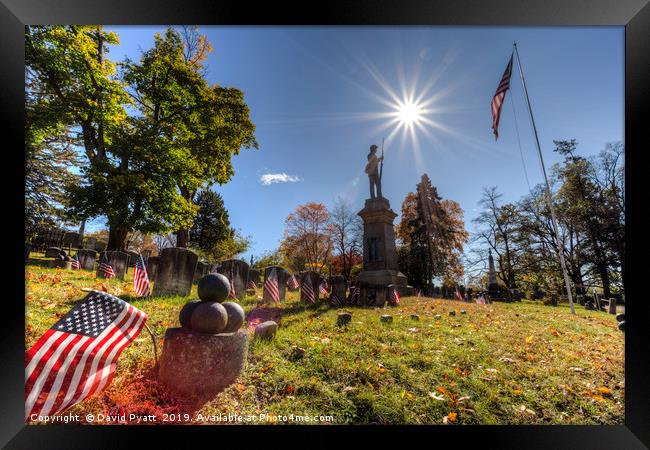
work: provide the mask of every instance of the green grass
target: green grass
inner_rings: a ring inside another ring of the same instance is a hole
[[[531,302],[484,305],[410,297],[404,298],[398,307],[379,308],[349,308],[353,315],[351,324],[345,328],[335,326],[338,309],[325,304],[309,307],[298,302],[297,293],[288,293],[288,299],[282,303],[283,318],[275,340],[267,342],[250,341],[247,365],[239,380],[198,411],[186,409],[155,382],[151,369],[154,356],[150,338],[145,331],[121,355],[112,384],[107,390],[71,408],[72,413],[112,411],[152,411],[151,403],[157,404],[155,411],[182,412],[207,416],[220,414],[332,416],[332,423],[381,424],[622,424],[624,420],[624,339],[612,315],[578,308],[574,317],[566,306],[553,307]],[[54,322],[85,296],[80,287],[105,288],[149,314],[148,322],[162,349],[165,328],[178,326],[178,312],[185,302],[196,297],[195,287],[191,296],[141,300],[132,298],[131,270],[124,282],[95,280],[94,273],[43,268],[35,257],[26,265],[26,347],[31,346]],[[240,303],[248,313],[258,302],[258,298],[246,298]],[[389,313],[395,318],[392,324],[380,324],[379,316]],[[303,358],[294,357],[293,346],[305,349]],[[415,312],[421,317],[417,322],[408,317]],[[456,317],[449,316],[450,310],[456,310]]]

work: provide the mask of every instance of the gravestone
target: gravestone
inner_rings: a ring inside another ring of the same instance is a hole
[[[57,258],[61,255],[67,255],[67,252],[66,252],[60,248],[56,247],[50,247],[46,249],[45,254],[44,256],[48,258]]]
[[[341,303],[345,303],[347,296],[346,297],[347,289],[347,281],[345,277],[340,275],[330,277],[329,283],[331,288],[330,295],[330,302],[336,294]]]
[[[309,284],[313,291],[314,297],[314,301],[316,304],[319,300],[319,288],[320,276],[317,272],[311,271],[306,271],[301,274],[299,279],[300,287],[300,300],[307,303],[311,303],[311,301],[306,294],[305,285]]]
[[[129,250],[129,251],[125,252],[129,255],[128,266],[129,267],[134,267],[137,261],[138,256],[139,258],[139,253],[134,251]]]
[[[616,307],[617,303],[616,298],[610,298],[609,301],[609,306],[608,310],[609,314],[616,314]]]
[[[159,257],[160,256],[151,256],[147,259],[146,264],[147,275],[152,282],[155,282],[158,267]]]
[[[95,244],[95,250],[101,253],[105,251],[107,246],[107,243],[102,241],[97,241]]]
[[[269,266],[265,268],[264,275],[264,284],[267,280],[273,269],[277,277],[278,283],[279,301],[284,300],[286,293],[286,283],[288,276],[288,272],[283,268],[279,266]],[[263,301],[266,302],[274,302],[266,289],[263,289]]]
[[[249,269],[249,281],[253,281],[256,285],[256,286],[261,287],[260,280],[261,274],[260,276],[260,271],[255,269]]]
[[[127,269],[128,258],[128,254],[123,252],[117,251],[106,251],[104,253],[108,259],[108,263],[112,266],[116,278],[123,279]],[[99,278],[105,278],[105,277],[98,267],[96,275]],[[100,262],[102,257],[100,256]]]
[[[196,283],[204,276],[208,273],[209,269],[209,264],[205,262],[201,261],[199,261],[196,268],[193,282]]]
[[[223,274],[233,283],[236,295],[239,300],[244,299],[249,273],[249,264],[241,260],[232,259],[228,260],[222,261],[220,266],[217,272]]]
[[[86,249],[96,250],[97,239],[93,237],[89,237],[86,241],[83,248]]]
[[[91,271],[95,270],[95,263],[97,259],[97,252],[94,250],[84,249],[80,249],[82,250],[77,251],[76,255],[79,260],[81,269]]]
[[[162,250],[159,256],[156,276],[152,296],[186,296],[190,293],[195,272],[198,261],[198,255],[192,251],[185,248],[171,247]]]
[[[63,237],[62,241],[62,245],[65,247],[80,248],[81,246],[81,236],[79,233],[75,232],[66,232]]]

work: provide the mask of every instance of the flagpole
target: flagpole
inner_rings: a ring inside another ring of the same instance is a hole
[[[538,153],[545,181],[547,198],[548,204],[550,209],[556,244],[560,260],[567,292],[571,313],[575,314],[574,306],[569,278],[562,248],[559,237],[558,226],[549,183],[542,154],[536,127],[525,80],[522,67],[520,60],[516,42],[514,42],[514,51],[516,55],[520,75],[525,95],[533,129]]]

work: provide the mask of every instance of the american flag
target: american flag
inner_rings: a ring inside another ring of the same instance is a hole
[[[291,289],[294,290],[298,289],[299,285],[299,284],[295,276],[295,275],[292,274],[289,278],[287,282],[287,286]]]
[[[253,280],[249,280],[248,285],[248,289],[252,289],[255,290],[258,288]]]
[[[422,297],[422,292],[423,291],[419,290],[417,292],[417,297]]]
[[[307,274],[303,276],[302,287],[302,297],[308,299],[311,303],[315,303],[315,295],[313,287],[311,281],[311,275]]]
[[[75,256],[71,261],[71,265],[73,269],[80,269],[80,262],[77,255],[75,255]]]
[[[359,302],[361,293],[359,283],[356,283],[356,284],[352,293],[351,299],[351,303],[353,304],[357,304]]]
[[[483,294],[480,294],[476,300],[476,303],[479,304],[485,304],[487,303],[485,298]]]
[[[328,285],[326,280],[325,280],[320,284],[319,289],[319,293],[322,295],[327,295],[328,293]]]
[[[115,277],[115,273],[113,268],[109,263],[106,253],[104,253],[99,267],[99,272],[101,273],[104,278],[110,278],[108,279]]]
[[[150,281],[147,273],[146,268],[143,257],[139,255],[136,261],[134,268],[134,275],[133,279],[134,289],[136,296],[145,296],[149,295],[150,289]]]
[[[332,304],[333,304],[337,306],[341,306],[343,305],[343,301],[341,299],[336,293],[332,293],[330,300]]]
[[[236,291],[234,283],[234,278],[232,272],[232,270],[229,279],[230,288],[228,298],[232,298],[236,300],[237,298]]]
[[[498,139],[498,126],[502,107],[506,93],[510,86],[510,81],[513,63],[513,56],[512,54],[506,69],[500,82],[491,103],[491,109],[493,120],[492,128],[495,135],[495,140]]]
[[[25,354],[25,415],[27,422],[39,415],[44,416],[57,414],[100,391],[109,384],[113,376],[117,360],[123,349],[137,337],[147,320],[146,314],[117,297],[101,292],[91,292],[69,312],[48,330]]]
[[[279,303],[279,286],[277,273],[275,268],[272,268],[268,276],[264,282],[264,297],[270,297],[274,302]]]
[[[458,288],[456,288],[455,293],[455,295],[456,299],[460,301],[464,301],[464,299]]]
[[[396,305],[400,303],[400,297],[397,289],[393,287],[391,291],[391,297],[390,295],[391,303],[395,305]]]

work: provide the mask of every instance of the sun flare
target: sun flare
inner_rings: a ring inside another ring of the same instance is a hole
[[[399,105],[398,106],[397,113],[397,117],[400,122],[405,125],[417,124],[421,119],[423,114],[423,110],[419,104],[408,101]]]

